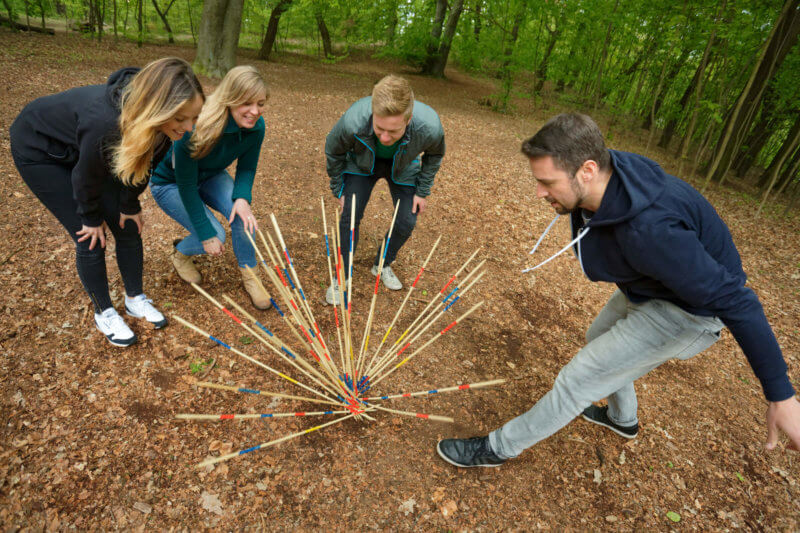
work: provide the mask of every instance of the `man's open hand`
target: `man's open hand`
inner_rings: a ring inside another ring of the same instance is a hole
[[[772,450],[777,446],[781,431],[785,433],[789,437],[790,441],[787,447],[796,451],[800,451],[800,404],[795,397],[776,402],[770,402],[766,415],[768,433],[766,445],[765,446],[767,450]]]

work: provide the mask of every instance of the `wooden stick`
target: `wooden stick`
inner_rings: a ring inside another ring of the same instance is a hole
[[[184,413],[176,414],[175,418],[181,420],[231,420],[254,419],[267,419],[274,418],[295,417],[318,416],[334,414],[346,414],[351,411],[345,410],[334,411],[299,412],[273,413],[257,413],[235,414],[202,414]]]
[[[379,286],[386,254],[387,253],[396,219],[399,210],[400,202],[398,199],[393,215],[387,235],[382,241],[380,256],[374,290],[367,319],[360,349],[358,357],[357,374],[361,375],[364,365],[363,355],[365,351],[368,350],[369,340],[374,313],[375,305],[377,299]]]
[[[270,341],[244,323],[235,315],[198,285],[192,282],[192,287],[211,302],[215,306],[222,311],[249,333],[279,356],[283,360],[295,368],[312,381],[335,396],[335,387],[331,388],[328,384],[323,382],[327,380],[308,364],[306,369],[302,367],[297,363],[303,363],[307,364],[303,359],[299,359],[283,345],[277,346],[273,346]],[[271,336],[275,337],[268,329],[263,328]],[[292,359],[286,358],[287,354]]]
[[[484,301],[481,301],[475,305],[469,310],[437,334],[432,337],[410,355],[386,373],[376,379],[375,378],[371,379],[371,385],[376,386],[381,381],[387,377],[410,360],[416,355],[445,334],[453,327],[457,324],[462,321],[478,308],[483,305]],[[399,356],[402,352],[402,349],[395,357]]]
[[[423,320],[417,323],[416,327],[407,329],[398,341],[406,338],[408,339],[400,350],[401,352],[405,350],[430,328],[452,305],[471,289],[473,285],[479,281],[485,273],[485,271],[478,273],[478,268],[484,264],[483,260],[474,271],[464,278],[463,282],[467,283],[466,287],[457,286],[448,294],[446,298],[438,303]],[[379,360],[369,372],[368,375],[373,375],[382,371],[397,354],[392,354],[398,343],[394,344],[387,353],[385,357]],[[461,294],[448,303],[444,308],[440,310],[445,304],[458,290],[461,290]],[[471,280],[469,279],[477,272],[477,276]],[[435,298],[439,298],[438,294]],[[435,314],[438,310],[439,314]]]
[[[449,287],[456,278],[472,260],[482,247],[478,247],[472,254],[441,289],[438,294],[435,294],[426,307],[422,311],[394,343],[389,350],[396,348],[403,339],[414,327],[418,321],[422,319],[429,309],[440,296],[444,294],[445,290]]]
[[[403,301],[395,314],[393,319],[390,324],[379,345],[367,366],[367,375],[381,349],[382,348],[392,329],[403,310],[418,282],[440,241],[442,237],[440,234],[422,265],[414,281],[410,287]]]
[[[331,263],[331,253],[328,232],[324,198],[320,197],[321,202],[322,218],[326,252],[326,258],[329,277],[331,287],[335,290],[336,286],[336,282]],[[341,328],[338,315],[337,307],[334,303],[332,307],[335,321],[338,345],[340,356],[340,361],[342,369],[342,372],[346,372],[343,345],[342,343]]]
[[[429,396],[434,394],[483,388],[506,383],[506,379],[496,379],[488,381],[442,388],[438,388],[410,393],[402,393],[373,397],[366,397],[360,399],[363,401],[379,401],[422,396]]]
[[[388,412],[399,415],[418,418],[427,420],[450,423],[455,423],[453,418],[444,416],[411,412],[392,409],[376,405],[377,404],[369,404],[369,406],[379,410]]]
[[[304,384],[280,372],[232,347],[185,320],[177,315],[172,314],[173,318],[188,328],[226,348],[230,351],[276,375],[294,384],[312,392],[317,395],[331,401],[334,399],[327,396],[323,393]]]
[[[208,388],[248,394],[261,395],[286,399],[334,405],[342,405],[342,403],[328,400],[323,400],[312,398],[290,395],[279,393],[267,392],[262,390],[240,387],[230,386],[208,382],[198,382],[193,385],[202,388]]]
[[[332,425],[354,417],[354,413],[323,424],[306,429],[277,439],[263,443],[253,447],[241,450],[217,457],[207,459],[198,464],[196,468],[203,468],[207,466],[216,464],[239,456],[251,452],[275,445]]]

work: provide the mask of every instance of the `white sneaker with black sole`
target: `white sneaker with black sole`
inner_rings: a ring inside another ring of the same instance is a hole
[[[155,308],[151,299],[147,298],[144,294],[141,294],[130,299],[126,294],[125,301],[126,314],[135,318],[144,318],[153,325],[155,329],[160,329],[167,325],[167,320],[162,313]]]
[[[94,317],[97,328],[103,333],[111,344],[116,346],[125,347],[132,345],[137,341],[137,337],[114,308],[110,307],[99,314],[95,313]]]
[[[382,268],[381,277],[381,281],[386,288],[395,291],[400,290],[404,287],[401,282],[397,277],[390,266],[386,266]],[[374,276],[378,275],[378,265],[373,265],[371,272]]]

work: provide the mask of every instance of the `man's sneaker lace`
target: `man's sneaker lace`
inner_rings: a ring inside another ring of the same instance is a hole
[[[133,344],[137,341],[137,337],[113,307],[111,307],[99,314],[95,313],[94,315],[96,326],[106,337],[111,344],[117,346],[129,346]]]
[[[382,268],[381,276],[381,280],[385,287],[394,291],[402,289],[403,287],[402,283],[395,274],[390,266],[386,266]],[[378,276],[378,266],[374,264],[371,270],[373,275]]]
[[[167,320],[162,313],[155,308],[152,300],[141,294],[130,299],[126,294],[125,301],[126,314],[135,318],[144,318],[153,325],[155,329],[159,329],[167,325]]]
[[[440,457],[452,465],[459,467],[497,467],[507,461],[495,454],[490,445],[488,436],[463,439],[445,439],[440,441],[437,445],[437,451]]]
[[[638,423],[630,426],[624,426],[614,423],[608,416],[608,406],[600,407],[592,404],[583,411],[582,416],[585,420],[605,427],[619,435],[626,438],[631,439],[635,438],[638,434]]]

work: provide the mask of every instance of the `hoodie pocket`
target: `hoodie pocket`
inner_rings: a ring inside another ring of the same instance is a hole
[[[61,163],[73,162],[77,160],[77,151],[71,146],[59,142],[53,139],[48,139],[47,143],[46,154],[51,158]]]

